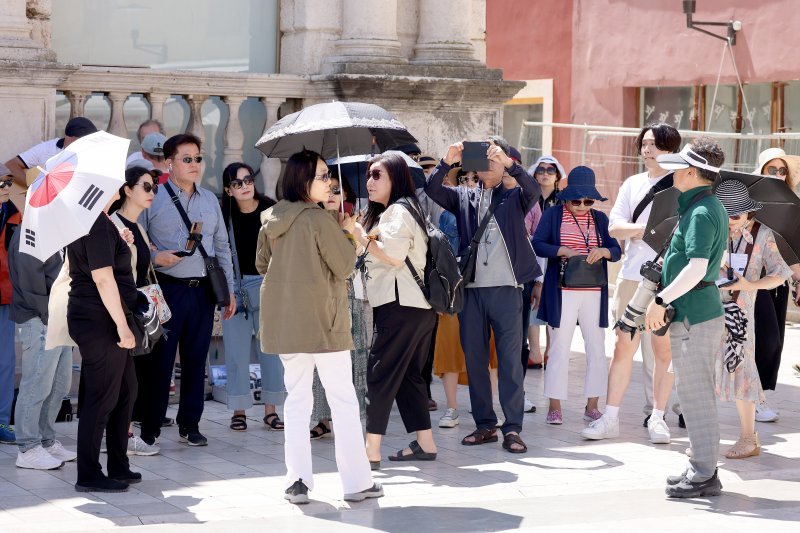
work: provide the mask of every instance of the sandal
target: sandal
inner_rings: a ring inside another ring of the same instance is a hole
[[[462,438],[461,444],[466,446],[481,445],[486,443],[497,442],[498,438],[496,434],[496,429],[482,428],[478,428],[463,439]],[[468,441],[468,437],[473,437],[474,441]]]
[[[518,434],[512,433],[504,434],[504,438],[502,446],[504,449],[511,453],[527,453],[527,447]],[[512,447],[513,444],[516,444],[522,447],[521,449]]]
[[[277,413],[270,413],[263,418],[264,424],[268,426],[268,429],[276,431],[284,431],[284,424],[279,417]]]
[[[233,415],[231,418],[230,429],[237,431],[243,431],[247,430],[246,415]]]
[[[760,454],[761,446],[757,433],[755,433],[748,437],[740,437],[732,447],[725,453],[725,457],[729,459],[741,459],[754,456],[758,456]]]
[[[310,430],[310,436],[311,440],[317,440],[330,435],[332,430],[327,427],[321,422],[320,422]]]
[[[391,461],[411,461],[415,460],[426,461],[432,461],[436,459],[438,453],[430,453],[423,450],[416,440],[414,440],[408,445],[412,453],[410,454],[403,454],[403,450],[398,450],[396,455],[387,457]]]

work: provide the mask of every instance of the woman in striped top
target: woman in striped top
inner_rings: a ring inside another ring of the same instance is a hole
[[[622,253],[618,242],[608,234],[608,219],[605,214],[591,208],[596,201],[605,201],[595,187],[594,171],[586,167],[577,167],[569,173],[568,186],[558,195],[564,205],[551,207],[544,212],[533,239],[534,249],[537,256],[550,259],[545,276],[538,318],[548,323],[551,340],[550,355],[545,375],[545,396],[549,398],[549,407],[546,421],[550,424],[562,424],[561,401],[567,399],[570,347],[575,327],[579,323],[585,346],[587,361],[584,394],[587,398],[583,419],[590,422],[601,416],[598,406],[599,397],[606,393],[608,367],[605,356],[604,331],[608,326],[608,293],[606,281],[596,287],[579,289],[562,287],[560,281],[561,263],[574,256],[585,256],[588,264],[601,263],[607,281],[606,261],[618,261]]]

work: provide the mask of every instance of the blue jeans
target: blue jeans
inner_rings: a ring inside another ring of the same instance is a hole
[[[237,313],[222,324],[227,380],[226,389],[228,410],[246,410],[253,405],[250,389],[250,374],[249,367],[253,334],[259,331],[259,291],[263,277],[259,275],[245,275],[242,279],[242,290],[246,292],[249,300],[246,318],[242,305],[242,296],[237,293]],[[258,360],[261,366],[262,400],[265,404],[283,405],[285,399],[284,370],[280,359],[277,355],[263,354],[256,342],[256,349]]]
[[[11,321],[9,317],[10,305],[0,305],[0,424],[9,425],[15,386],[15,366],[16,362],[15,345],[15,323]]]
[[[72,369],[72,348],[64,346],[45,351],[45,341],[47,328],[39,318],[32,318],[17,327],[17,337],[22,346],[21,380],[15,413],[15,430],[17,443],[21,452],[25,452],[40,444],[46,448],[52,446],[55,439],[55,429],[54,425],[64,397],[71,387]]]

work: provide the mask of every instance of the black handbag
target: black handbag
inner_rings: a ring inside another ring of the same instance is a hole
[[[204,249],[202,242],[198,242],[198,247],[203,258],[214,301],[217,306],[224,308],[230,305],[230,294],[225,273],[215,256],[209,256]],[[189,232],[191,230],[191,223],[185,211],[173,189],[167,181],[164,185]]]
[[[608,282],[607,276],[603,268],[603,259],[592,264],[586,263],[586,256],[574,256],[562,261],[560,275],[560,286],[563,288],[601,288],[607,286]]]
[[[121,302],[124,310],[127,324],[134,336],[136,344],[134,348],[129,351],[130,355],[135,356],[149,354],[152,350],[158,340],[165,336],[165,331],[162,326],[159,319],[159,315],[154,305],[150,306],[150,315],[145,314],[135,313],[128,308],[124,302]]]

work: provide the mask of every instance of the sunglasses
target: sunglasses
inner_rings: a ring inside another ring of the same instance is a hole
[[[741,213],[743,214],[729,215],[729,219],[734,221],[738,221],[746,217],[747,216],[746,213]]]
[[[550,176],[554,176],[557,175],[557,169],[553,167],[538,167],[535,171],[536,176],[537,175],[542,175],[546,174]]]
[[[589,207],[595,204],[595,200],[591,199],[584,199],[582,200],[570,200],[571,205],[577,207],[582,205]]]
[[[158,184],[152,184],[148,182],[143,182],[136,185],[140,185],[143,189],[145,193],[149,193],[152,192],[156,195],[158,188]]]
[[[367,179],[379,180],[381,178],[382,174],[380,169],[372,169],[367,172]]]
[[[474,183],[478,183],[480,179],[476,176],[470,177],[463,176],[459,178],[459,183],[461,184],[465,184],[469,182],[469,181],[473,181]]]
[[[241,179],[234,179],[230,181],[230,186],[234,189],[240,189],[245,186],[252,185],[254,184],[254,178],[251,176],[247,176]]]
[[[321,174],[313,176],[315,180],[319,180],[325,183],[329,183],[331,179],[332,175],[331,171],[328,171],[328,172]]]
[[[785,167],[780,167],[780,168],[772,166],[768,166],[766,170],[768,175],[774,176],[777,175],[784,177],[788,175],[788,169]]]
[[[181,158],[181,161],[186,164],[189,164],[193,162],[199,164],[203,161],[203,157],[201,156],[195,156],[194,158],[190,156],[186,156],[186,157]]]
[[[8,187],[8,188],[12,187],[13,183],[13,180],[11,179],[7,179],[9,180],[0,180],[0,189],[2,189]]]
[[[337,186],[333,186],[332,188],[331,186],[331,194],[333,195],[337,195],[341,194],[341,188]]]

